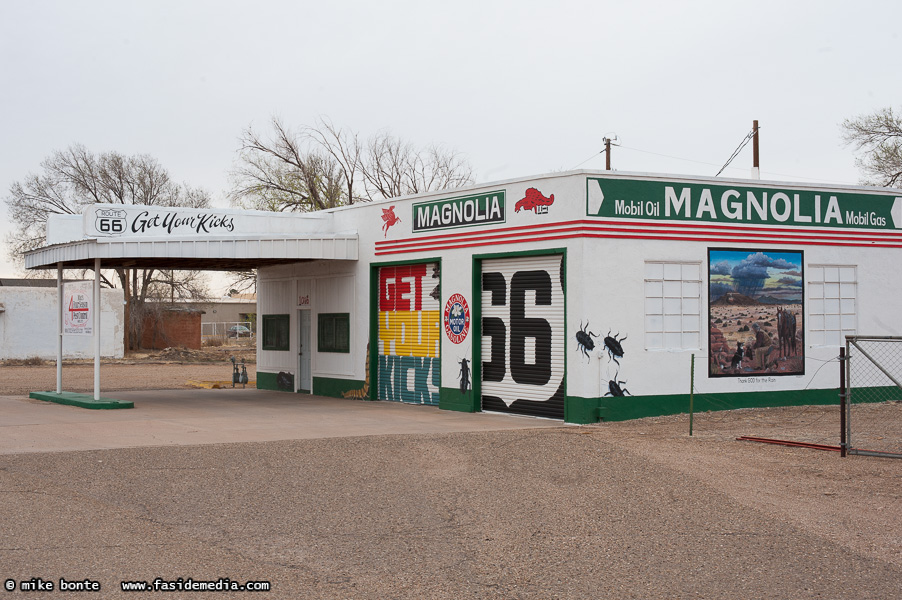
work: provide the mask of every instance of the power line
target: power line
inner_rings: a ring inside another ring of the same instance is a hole
[[[755,129],[752,129],[746,136],[726,162],[717,173],[715,177],[719,176],[727,167],[739,154],[744,147],[754,138],[756,131]]]

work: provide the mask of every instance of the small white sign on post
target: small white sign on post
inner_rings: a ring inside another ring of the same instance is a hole
[[[93,299],[93,289],[91,281],[78,281],[63,284],[63,291],[64,302],[63,311],[63,334],[68,335],[80,335],[89,336],[93,335],[94,304]]]

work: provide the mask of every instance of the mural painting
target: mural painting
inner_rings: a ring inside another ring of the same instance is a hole
[[[526,190],[524,197],[515,204],[515,212],[520,212],[521,209],[527,210],[531,210],[536,214],[548,214],[548,207],[554,203],[554,193],[548,197],[544,196],[537,188],[530,188]]]
[[[566,391],[564,361],[567,344],[565,325],[564,258],[560,255],[491,259],[482,261],[481,327],[482,387],[481,401],[483,410],[524,414],[554,418],[563,418]]]
[[[438,404],[440,380],[440,336],[442,324],[440,303],[431,294],[435,285],[432,274],[438,272],[434,263],[379,268],[378,333],[378,399],[426,404]]]
[[[383,207],[381,216],[383,221],[383,225],[382,229],[384,233],[384,237],[387,237],[387,232],[390,227],[402,221],[401,219],[395,215],[394,210],[395,206],[393,205],[386,209]]]
[[[753,375],[804,375],[803,276],[803,253],[799,251],[708,249],[709,282],[709,377],[743,377]]]

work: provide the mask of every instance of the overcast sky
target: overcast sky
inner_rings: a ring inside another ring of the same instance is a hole
[[[901,1],[611,1],[429,2],[425,0],[382,2],[72,0],[0,2],[0,194],[6,199],[11,183],[39,170],[41,160],[77,142],[94,152],[150,153],[176,180],[209,189],[223,207],[240,132],[251,124],[264,130],[274,114],[291,126],[311,124],[322,115],[365,136],[386,129],[417,144],[441,143],[468,157],[481,182],[580,168],[604,168],[603,137],[618,135],[621,145],[612,151],[612,167],[624,171],[714,176],[758,119],[760,123],[762,179],[858,184],[852,149],[842,145],[838,124],[845,118],[902,104]],[[748,178],[752,159],[750,144],[723,176]],[[0,277],[17,276],[3,251]],[[2,218],[0,235],[10,230]]]

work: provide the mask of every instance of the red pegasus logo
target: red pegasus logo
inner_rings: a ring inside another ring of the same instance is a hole
[[[527,210],[532,210],[537,214],[547,214],[549,205],[553,204],[554,200],[554,194],[551,194],[550,197],[545,197],[540,191],[535,188],[530,188],[526,190],[525,197],[516,203],[515,208],[515,212],[519,212],[521,208]]]
[[[387,209],[383,208],[381,217],[384,222],[384,224],[382,228],[386,238],[387,236],[387,232],[390,227],[395,224],[402,220],[394,214],[394,204]]]

